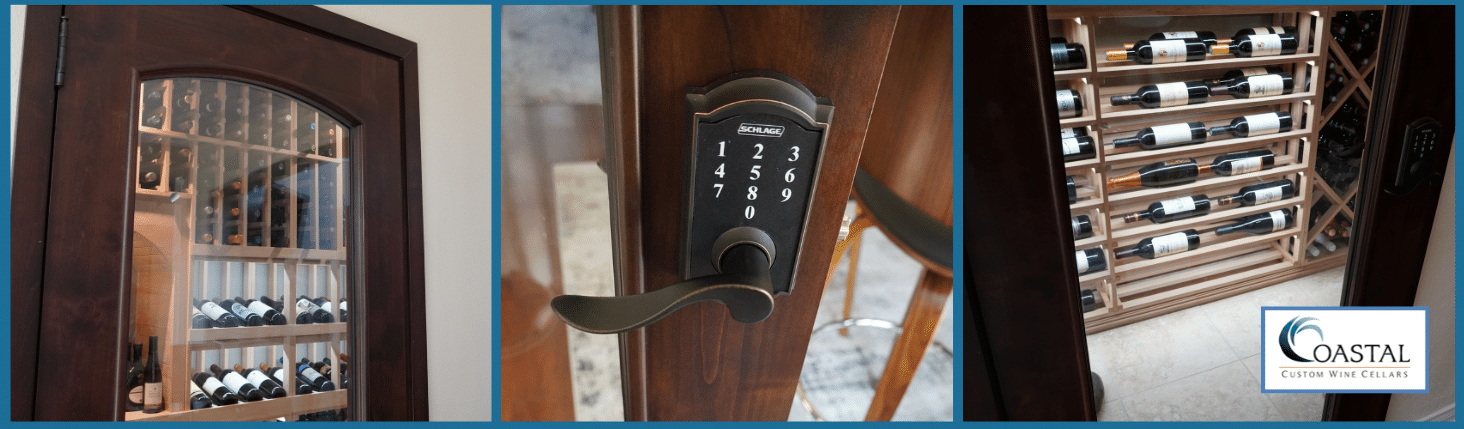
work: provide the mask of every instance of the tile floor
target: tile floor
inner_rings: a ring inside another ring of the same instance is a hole
[[[1324,394],[1270,394],[1261,392],[1259,375],[1261,343],[1259,315],[1261,306],[1334,306],[1341,295],[1343,268],[1337,268],[1222,300],[1087,336],[1092,370],[1102,377],[1107,394],[1098,416],[1100,421],[1319,421]]]

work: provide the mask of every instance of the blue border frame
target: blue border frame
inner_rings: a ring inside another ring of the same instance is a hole
[[[1262,346],[1261,355],[1261,393],[1389,393],[1429,393],[1429,369],[1431,362],[1427,361],[1429,346],[1429,307],[1379,307],[1375,306],[1365,307],[1340,307],[1270,306],[1262,306],[1261,313],[1262,334],[1260,339],[1264,345],[1269,334],[1265,329],[1266,311],[1414,311],[1424,311],[1424,352],[1425,360],[1423,377],[1425,382],[1425,387],[1421,390],[1311,390],[1289,389],[1266,389],[1265,378],[1266,372],[1266,347]]]

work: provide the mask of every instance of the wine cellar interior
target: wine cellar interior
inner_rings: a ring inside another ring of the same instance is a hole
[[[202,78],[170,78],[145,80],[140,87],[134,247],[132,344],[147,344],[150,337],[158,337],[158,354],[129,364],[130,370],[153,358],[161,362],[163,411],[150,413],[126,403],[126,420],[181,421],[210,420],[262,421],[340,420],[345,417],[349,348],[346,338],[349,317],[347,269],[349,258],[343,222],[349,209],[345,150],[346,128],[339,120],[291,96],[248,83]],[[214,393],[221,386],[237,397],[227,400]]]
[[[1059,106],[1064,106],[1064,90],[1073,90],[1080,99],[1076,109],[1058,114],[1069,149],[1065,161],[1087,330],[1094,333],[1264,287],[1345,264],[1360,160],[1366,153],[1363,137],[1382,18],[1381,7],[1255,6],[1238,15],[1235,8],[1218,6],[1120,7],[1048,6]],[[1114,105],[1115,97],[1141,94],[1163,84],[1180,85],[1180,102],[1170,96],[1146,107],[1133,103]],[[1127,187],[1150,170],[1188,168],[1188,182]],[[1184,51],[1185,42],[1154,42],[1169,37],[1161,32],[1207,30],[1206,34],[1180,34],[1191,45],[1186,58],[1137,58],[1173,45]],[[1275,228],[1218,235],[1216,230],[1263,217]],[[1261,41],[1250,43],[1248,33],[1296,41],[1271,52]],[[1245,120],[1272,132],[1228,132],[1223,127]],[[1257,87],[1243,82],[1284,82],[1285,91]],[[1171,219],[1146,219],[1165,210],[1189,214]],[[1142,138],[1149,133],[1148,143],[1125,144],[1131,138]],[[1138,257],[1115,257],[1133,250]]]

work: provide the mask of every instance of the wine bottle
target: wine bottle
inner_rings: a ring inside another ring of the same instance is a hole
[[[1088,136],[1088,132],[1086,127],[1075,127],[1071,128],[1065,128],[1061,130],[1060,138],[1064,139],[1073,138],[1081,136]]]
[[[1078,188],[1087,186],[1089,182],[1087,176],[1079,176],[1069,175],[1066,179],[1067,190],[1070,204],[1075,203],[1080,199],[1077,194]]]
[[[1093,236],[1092,224],[1088,215],[1072,216],[1072,227],[1075,240],[1076,239],[1083,239]]]
[[[228,405],[237,404],[240,400],[239,396],[232,392],[217,378],[214,375],[207,372],[198,372],[192,377],[192,381],[200,386],[203,391],[208,394],[215,404],[222,405]]]
[[[1129,223],[1137,222],[1146,219],[1156,224],[1177,220],[1201,216],[1209,213],[1212,205],[1207,196],[1203,194],[1170,199],[1152,203],[1147,210],[1133,213],[1124,216],[1124,222]]]
[[[1279,34],[1296,33],[1297,28],[1293,26],[1273,26],[1269,27],[1255,27],[1239,30],[1231,39],[1238,39],[1243,36],[1252,35]]]
[[[252,299],[246,300],[241,297],[235,297],[234,301],[245,306],[257,314],[261,315],[263,321],[269,325],[285,325],[287,322],[283,315],[270,306],[261,302]]]
[[[1205,142],[1207,138],[1206,128],[1204,122],[1187,122],[1189,123],[1172,124],[1150,127],[1139,130],[1134,137],[1118,138],[1113,141],[1115,148],[1136,147],[1145,150],[1156,150]]]
[[[259,301],[276,309],[277,312],[283,313],[283,305],[282,300],[278,300],[272,299],[266,296],[261,296]],[[313,321],[311,314],[303,311],[297,311],[296,324],[311,324]]]
[[[149,354],[147,366],[143,372],[144,384],[143,413],[154,414],[163,411],[164,407],[162,393],[162,378],[158,356],[157,335],[149,337]]]
[[[1329,252],[1333,252],[1337,250],[1337,246],[1334,242],[1323,235],[1318,235],[1314,240],[1315,243],[1320,244]]]
[[[297,312],[304,314],[309,314],[313,323],[329,323],[333,322],[333,317],[322,309],[310,299],[302,295],[296,301]]]
[[[263,393],[263,395],[269,398],[278,398],[285,397],[286,393],[280,384],[276,382],[260,371],[246,367],[241,364],[234,364],[234,371],[244,376],[245,379],[259,388]]]
[[[1288,112],[1273,112],[1260,114],[1242,116],[1231,121],[1229,125],[1221,126],[1210,129],[1210,135],[1219,135],[1225,133],[1241,138],[1292,131],[1292,115]]]
[[[1240,58],[1286,55],[1295,54],[1300,44],[1296,33],[1284,33],[1282,34],[1243,35],[1227,41],[1222,41],[1211,47],[1211,54],[1216,55],[1231,54]]]
[[[243,325],[252,326],[264,326],[264,320],[263,315],[256,312],[252,309],[243,304],[227,298],[221,298],[217,303],[222,307],[229,310],[245,322]]]
[[[1140,86],[1135,94],[1111,96],[1112,105],[1123,105],[1136,104],[1147,109],[1180,106],[1203,103],[1208,100],[1210,93],[1210,88],[1200,81],[1190,81],[1155,84]]]
[[[1216,235],[1223,235],[1235,232],[1243,232],[1255,235],[1261,235],[1283,230],[1292,226],[1293,220],[1290,210],[1283,209],[1234,219],[1235,224],[1219,227],[1216,231]]]
[[[311,367],[307,360],[296,365],[297,375],[310,385],[316,391],[324,392],[334,390],[334,384]]]
[[[1090,289],[1085,289],[1080,294],[1080,300],[1082,309],[1084,313],[1090,312],[1102,307],[1103,302],[1096,290]]]
[[[1058,107],[1058,114],[1059,118],[1068,118],[1082,116],[1083,104],[1080,95],[1075,91],[1071,89],[1064,89],[1056,91],[1056,96]]]
[[[347,314],[348,316],[347,307],[347,301],[343,298],[340,302],[340,316],[341,322],[348,322]]]
[[[1180,185],[1194,182],[1200,174],[1211,172],[1212,165],[1200,165],[1192,158],[1187,158],[1153,163],[1141,168],[1137,171],[1118,177],[1110,177],[1106,183],[1110,192],[1147,187],[1164,187]]]
[[[1230,95],[1236,98],[1252,98],[1285,95],[1293,93],[1294,81],[1292,75],[1288,73],[1278,73],[1255,76],[1249,76],[1242,78],[1236,78],[1228,82],[1210,88],[1212,96]]]
[[[225,369],[221,368],[216,364],[211,364],[210,369],[223,383],[231,391],[238,395],[246,401],[256,401],[263,400],[265,396],[258,388],[242,376],[231,369]]]
[[[244,323],[240,319],[215,303],[205,300],[196,300],[195,304],[204,314],[213,319],[218,326],[225,327],[237,327]]]
[[[1132,60],[1140,64],[1160,64],[1203,60],[1208,46],[1199,38],[1188,38],[1186,39],[1158,40],[1142,40],[1137,42],[1130,48],[1115,50],[1108,50],[1105,57],[1110,61],[1117,61]]]
[[[1241,188],[1237,194],[1223,197],[1217,199],[1217,204],[1222,206],[1231,204],[1238,201],[1242,207],[1264,204],[1289,198],[1296,196],[1296,188],[1293,182],[1287,178],[1281,180],[1246,186]]]
[[[164,121],[164,117],[167,113],[167,108],[163,106],[158,106],[143,113],[142,118],[142,125],[153,128],[161,128]]]
[[[1096,157],[1096,145],[1092,137],[1084,136],[1079,136],[1072,138],[1065,138],[1061,140],[1063,152],[1064,161],[1068,162],[1092,158]]]
[[[1075,254],[1078,274],[1082,275],[1094,272],[1100,271],[1106,268],[1106,261],[1101,246],[1088,249],[1077,250]]]
[[[1191,229],[1173,233],[1144,239],[1134,246],[1116,252],[1115,257],[1120,259],[1134,256],[1138,256],[1145,259],[1153,259],[1197,249],[1200,242],[1198,231]]]
[[[260,363],[259,368],[274,381],[283,385],[286,375],[284,368],[278,367],[269,368],[265,363]],[[311,393],[315,390],[297,376],[293,378],[296,384],[295,395],[302,395]]]
[[[1255,150],[1229,153],[1218,156],[1210,166],[1210,170],[1219,175],[1230,176],[1244,174],[1268,169],[1274,166],[1274,154],[1268,149]]]
[[[1229,82],[1240,77],[1256,76],[1268,74],[1276,74],[1285,73],[1282,68],[1275,66],[1265,66],[1263,67],[1251,67],[1240,69],[1231,70],[1224,74],[1221,78],[1215,79],[1208,79],[1201,81],[1207,86],[1211,87]]]
[[[134,343],[130,345],[130,359],[128,362],[128,371],[125,377],[124,389],[125,407],[125,411],[141,411],[144,407],[144,382],[143,375],[145,367],[142,357],[142,344],[138,343]]]
[[[1214,32],[1208,31],[1173,31],[1169,32],[1160,32],[1149,36],[1148,40],[1163,40],[1186,39],[1200,39],[1206,46],[1216,44],[1218,40]],[[1126,43],[1126,48],[1130,46]]]
[[[212,400],[203,392],[196,383],[190,381],[188,384],[190,389],[190,409],[195,410],[210,407],[214,405]]]
[[[333,314],[332,303],[324,297],[319,297],[312,300],[315,304],[321,308],[326,314]]]
[[[331,372],[332,368],[329,364],[329,358],[324,358],[324,360],[317,362],[309,363],[310,366],[328,380],[331,376]]]
[[[1083,45],[1075,43],[1068,43],[1064,40],[1060,42],[1055,40],[1051,44],[1052,63],[1055,70],[1063,70],[1080,69],[1086,67],[1086,53]]]

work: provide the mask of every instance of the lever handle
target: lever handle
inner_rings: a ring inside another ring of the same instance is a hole
[[[717,265],[719,274],[689,279],[655,291],[637,295],[610,297],[593,297],[570,295],[556,297],[550,302],[551,309],[570,326],[587,332],[605,334],[623,332],[644,327],[687,305],[708,300],[722,303],[727,307],[734,320],[745,323],[756,323],[768,318],[774,307],[770,270],[774,253],[771,239],[763,232],[754,228],[740,227],[726,232],[716,241],[714,255],[720,255]]]

